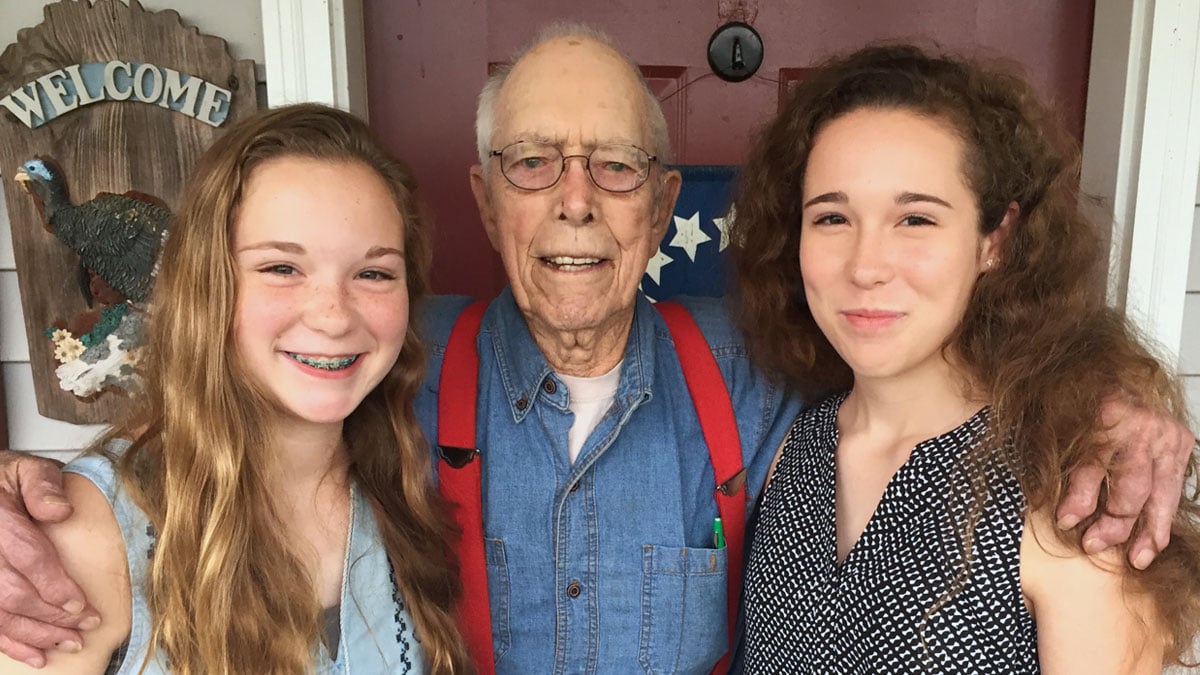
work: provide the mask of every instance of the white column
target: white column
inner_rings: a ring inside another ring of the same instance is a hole
[[[1099,224],[1112,224],[1106,295],[1110,305],[1124,309],[1129,273],[1129,257],[1141,145],[1142,113],[1145,97],[1145,80],[1148,68],[1153,1],[1096,0],[1094,13],[1093,34],[1082,153],[1081,188],[1086,197],[1082,205]]]
[[[1190,0],[1097,0],[1084,153],[1083,189],[1106,200],[1115,221],[1110,269],[1109,302],[1124,307],[1128,316],[1174,360],[1180,344],[1197,181],[1200,170],[1200,3]]]
[[[366,78],[363,21],[361,0],[261,0],[268,102],[271,107],[300,102],[319,102],[349,110],[366,119],[367,113]]]
[[[1197,60],[1200,43],[1200,4],[1192,0],[1157,0],[1154,10],[1137,197],[1130,254],[1130,272],[1126,303],[1127,313],[1176,360],[1181,337],[1197,179],[1200,172],[1200,69]]]

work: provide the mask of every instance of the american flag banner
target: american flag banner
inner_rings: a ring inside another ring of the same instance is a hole
[[[728,264],[729,225],[732,221],[729,202],[731,191],[738,169],[731,166],[675,166],[682,174],[682,185],[673,216],[659,249],[649,262],[640,287],[652,301],[664,300],[677,295],[720,297],[725,294],[727,286]]]

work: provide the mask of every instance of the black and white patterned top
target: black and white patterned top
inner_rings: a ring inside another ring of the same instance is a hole
[[[997,461],[976,473],[990,488],[974,530],[969,572],[965,572],[963,530],[970,512],[971,480],[963,470],[963,454],[984,439],[987,428],[986,408],[952,431],[919,444],[891,480],[860,539],[841,563],[837,562],[835,518],[835,450],[838,443],[837,416],[844,394],[800,414],[789,433],[773,478],[763,495],[746,571],[744,652],[746,673],[1038,673],[1036,626],[1023,601],[1019,575],[1019,555],[1026,503],[1014,475]]]

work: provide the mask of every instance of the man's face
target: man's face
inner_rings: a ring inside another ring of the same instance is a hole
[[[659,246],[680,185],[680,174],[652,165],[647,183],[629,193],[609,193],[592,183],[582,158],[571,159],[555,186],[534,192],[513,187],[501,174],[498,157],[471,169],[472,186],[489,239],[502,257],[515,299],[535,333],[560,333],[627,326],[639,284],[649,260]],[[563,155],[585,155],[599,144],[618,143],[634,145],[655,153],[645,117],[644,104],[635,73],[611,50],[585,38],[564,38],[545,43],[522,59],[513,69],[498,97],[491,147],[497,150],[517,141],[541,141],[557,146]]]

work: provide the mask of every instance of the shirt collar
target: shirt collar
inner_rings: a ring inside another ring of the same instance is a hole
[[[532,337],[524,317],[517,305],[510,288],[506,287],[493,303],[482,324],[481,331],[491,333],[499,373],[514,421],[521,422],[539,401],[539,390],[554,371]],[[654,367],[654,349],[656,318],[650,302],[639,292],[635,302],[635,312],[616,396],[619,401],[629,404],[650,398]],[[559,395],[566,397],[565,386],[559,386]]]

